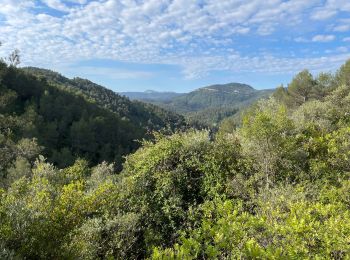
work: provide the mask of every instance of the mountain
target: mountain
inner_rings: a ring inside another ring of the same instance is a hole
[[[122,95],[127,97],[132,100],[139,100],[147,102],[155,102],[159,101],[161,102],[165,102],[169,101],[178,96],[182,95],[182,93],[170,92],[160,92],[152,90],[147,90],[143,92],[120,92],[120,95]]]
[[[87,159],[93,165],[104,161],[116,163],[116,167],[120,168],[124,156],[136,150],[140,145],[139,140],[150,137],[152,131],[165,128],[178,129],[185,126],[184,118],[180,116],[151,104],[147,104],[137,101],[132,101],[90,81],[79,78],[69,79],[55,72],[43,69],[33,68],[27,68],[19,69],[0,64],[0,97],[5,97],[0,100],[0,130],[7,129],[5,133],[10,133],[14,142],[24,139],[35,140],[42,149],[42,153],[49,161],[61,167],[71,164],[78,157]]]
[[[256,90],[250,86],[245,84],[235,83],[228,83],[230,84],[218,85],[214,85],[200,88],[191,92],[187,94],[176,97],[171,102],[166,104],[167,107],[174,111],[184,114],[201,111],[207,109],[218,108],[222,108],[233,107],[238,108],[251,103],[256,100],[262,97],[266,97],[274,91],[272,90]]]
[[[72,79],[67,78],[56,72],[50,70],[32,67],[25,67],[23,70],[44,79],[52,84],[56,84],[62,87],[79,95],[83,95],[99,105],[99,106],[110,110],[126,120],[130,121],[142,128],[152,131],[155,130],[159,130],[166,126],[170,127],[173,129],[185,126],[184,118],[176,113],[168,111],[150,103],[146,103],[135,100],[131,100],[124,96],[119,95],[111,90],[85,79],[77,77]]]
[[[152,103],[174,112],[184,115],[193,122],[195,121],[209,125],[215,125],[220,122],[225,118],[235,115],[241,108],[251,104],[261,98],[265,98],[269,96],[273,93],[274,89],[257,90],[247,84],[235,83],[231,83],[227,84],[220,84],[203,87],[188,93],[183,94],[177,93],[170,93],[173,95],[167,95],[163,92],[163,96],[168,98],[159,98],[159,92],[137,92],[128,96],[140,100]]]

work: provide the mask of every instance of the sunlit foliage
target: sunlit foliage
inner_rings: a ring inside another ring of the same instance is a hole
[[[0,159],[0,259],[271,259],[349,259],[350,253],[350,91],[347,63],[335,74],[320,74],[316,79],[307,71],[300,72],[286,89],[281,86],[272,98],[258,102],[245,111],[239,124],[227,119],[216,134],[208,130],[196,130],[178,131],[171,135],[154,132],[154,140],[144,139],[140,148],[126,157],[122,170],[117,175],[114,163],[108,163],[113,147],[102,147],[114,126],[109,119],[115,118],[115,114],[108,112],[96,114],[101,108],[95,105],[82,103],[90,113],[84,113],[69,124],[69,136],[74,136],[67,147],[65,139],[57,139],[59,126],[68,120],[57,116],[63,108],[55,102],[55,98],[74,100],[79,97],[69,97],[49,89],[41,92],[40,88],[19,91],[21,84],[28,83],[23,75],[14,68],[9,69],[13,78],[0,81]],[[66,162],[64,167],[42,156],[55,154],[56,149],[56,156]],[[19,87],[12,88],[12,79]],[[71,149],[86,152],[70,153]],[[92,167],[89,159],[98,164]]]

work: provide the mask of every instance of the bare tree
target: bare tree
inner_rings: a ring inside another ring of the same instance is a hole
[[[15,67],[19,65],[20,63],[20,51],[17,49],[16,49],[9,55],[8,59],[9,63],[10,66],[14,66]]]
[[[4,61],[3,57],[0,57],[0,62],[4,62],[5,64],[5,59]],[[3,43],[0,41],[0,47],[1,47]]]

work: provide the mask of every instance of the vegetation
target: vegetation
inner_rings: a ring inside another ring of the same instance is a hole
[[[167,127],[171,129],[186,127],[182,117],[153,106],[139,102],[133,102],[91,82],[81,79],[70,80],[56,73],[45,71],[46,75],[39,74],[40,70],[28,69],[23,70],[1,63],[0,74],[0,87],[1,101],[0,115],[4,124],[10,124],[1,127],[13,142],[36,139],[38,144],[42,149],[42,153],[51,162],[60,167],[71,165],[77,157],[85,158],[94,165],[103,161],[114,162],[120,170],[123,155],[136,150],[140,143],[136,141],[150,136],[151,131]]]
[[[24,98],[12,82],[26,86],[28,76],[22,72],[2,64],[1,116],[0,161],[2,173],[0,195],[0,259],[137,259],[142,258],[163,259],[348,259],[350,254],[350,109],[349,61],[335,74],[321,74],[314,79],[307,71],[299,73],[287,88],[279,88],[271,98],[258,102],[245,111],[240,127],[233,126],[227,121],[214,136],[208,131],[188,130],[170,135],[155,133],[155,140],[145,140],[137,151],[127,156],[122,171],[115,175],[113,164],[104,162],[90,168],[87,160],[74,157],[75,161],[71,166],[59,168],[50,163],[41,154],[44,143],[38,145],[36,139],[18,138],[18,131],[23,133],[36,128],[30,123],[17,123],[30,112],[26,106],[33,107],[43,96],[31,94],[32,99]],[[101,112],[92,104],[80,103],[89,111],[88,115],[110,116],[108,111]],[[42,83],[31,78],[36,84],[29,88],[30,93],[40,93]],[[58,89],[54,93],[69,99],[74,98]],[[46,84],[49,97],[54,90]],[[77,132],[87,133],[86,128],[82,128]],[[11,111],[25,111],[17,114]],[[84,98],[73,96],[79,100]]]
[[[184,115],[192,124],[205,125],[214,128],[226,118],[236,115],[240,109],[249,105],[261,98],[266,98],[272,94],[273,90],[256,90],[249,85],[237,83],[229,83],[231,84],[218,85],[214,85],[197,89],[197,90],[185,94],[163,93],[130,93],[126,92],[124,94],[133,98],[152,103],[174,112]],[[153,96],[153,99],[149,96]]]
[[[136,101],[130,101],[128,98],[121,96],[110,90],[94,83],[88,80],[79,78],[69,79],[59,74],[59,73],[48,70],[31,67],[23,68],[27,72],[28,72],[57,86],[61,89],[67,90],[79,96],[83,96],[88,100],[95,103],[99,106],[107,109],[115,113],[124,120],[126,120],[139,127],[150,131],[163,129],[163,128],[167,127],[173,130],[185,127],[185,122],[183,117],[179,115],[160,108],[160,107],[147,103]]]

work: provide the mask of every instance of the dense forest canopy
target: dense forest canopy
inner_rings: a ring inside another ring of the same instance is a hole
[[[185,121],[181,116],[168,112],[153,105],[137,102],[133,102],[87,80],[76,78],[72,80],[52,71],[30,68],[18,69],[13,66],[7,67],[5,63],[1,63],[1,82],[0,91],[2,99],[1,115],[4,120],[10,120],[12,125],[8,129],[12,141],[31,140],[36,139],[43,155],[56,165],[63,167],[72,164],[77,157],[85,158],[94,165],[103,161],[115,162],[120,169],[123,156],[135,150],[139,145],[138,140],[149,137],[152,131],[167,128],[172,129],[185,127]]]
[[[322,73],[315,77],[306,70],[297,74],[288,86],[278,88],[271,98],[259,101],[244,112],[240,126],[233,125],[230,120],[224,121],[214,137],[209,131],[188,130],[169,135],[162,133],[155,134],[155,140],[145,140],[137,151],[127,156],[121,174],[115,174],[113,164],[103,162],[93,167],[88,166],[90,157],[82,159],[71,154],[73,163],[67,167],[57,167],[40,155],[48,148],[65,149],[66,138],[54,143],[55,137],[39,137],[51,132],[42,129],[66,129],[67,119],[75,117],[77,126],[69,130],[77,147],[96,142],[96,137],[114,138],[113,132],[133,128],[132,122],[123,120],[116,114],[87,102],[83,96],[72,95],[2,63],[0,73],[1,82],[0,169],[2,173],[0,195],[0,259],[7,259],[213,259],[349,259],[350,253],[350,60],[334,74]],[[115,138],[119,142],[127,141],[131,132],[126,130],[123,140]],[[38,140],[32,138],[34,131]],[[75,103],[78,107],[70,108]]]
[[[176,114],[160,108],[154,105],[137,101],[131,101],[127,98],[116,93],[106,88],[92,82],[86,79],[78,78],[69,79],[56,72],[44,69],[32,67],[25,67],[23,70],[32,74],[39,78],[46,80],[50,83],[58,85],[60,88],[68,90],[78,95],[82,95],[89,100],[94,102],[101,107],[108,109],[115,113],[120,117],[131,122],[135,125],[138,125],[142,128],[146,128],[151,131],[154,130],[160,130],[161,128],[168,127],[172,129],[183,127],[185,125],[184,118]]]

